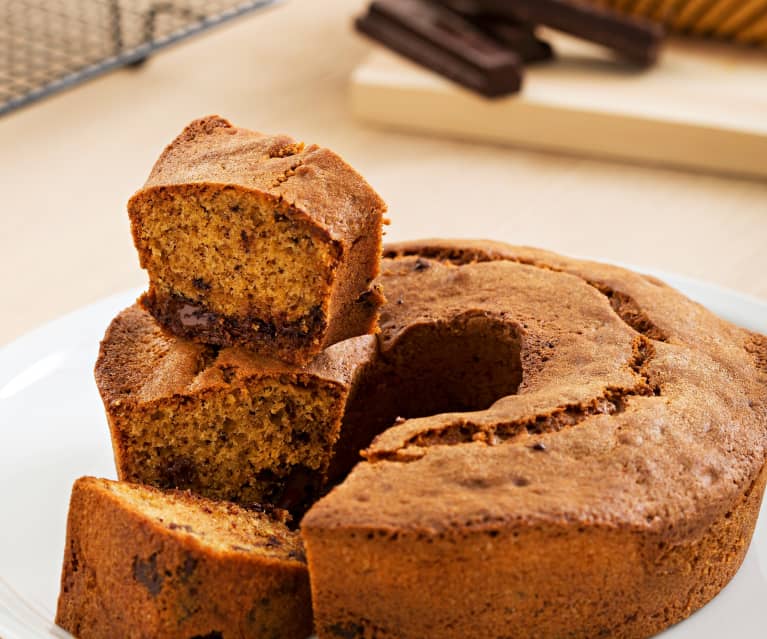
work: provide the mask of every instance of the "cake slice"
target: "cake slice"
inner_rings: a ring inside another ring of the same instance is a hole
[[[56,623],[81,639],[160,637],[171,639],[249,637],[291,639],[306,639],[311,632],[312,622],[309,580],[299,534],[287,529],[285,512],[253,512],[225,502],[216,502],[178,491],[160,491],[149,487],[88,477],[75,481],[70,504],[66,545]]]
[[[377,349],[374,335],[359,336],[330,347],[305,367],[290,366],[277,360],[263,358],[243,349],[204,346],[166,333],[142,307],[135,305],[120,313],[108,327],[94,372],[108,418],[119,479],[166,488],[190,489],[204,496],[243,503],[270,503],[288,509],[298,517],[317,497],[325,482],[327,470],[338,435],[349,390]]]
[[[382,296],[371,284],[379,269],[384,203],[361,176],[332,151],[315,145],[307,146],[285,135],[270,136],[232,126],[227,120],[213,115],[193,122],[164,150],[143,188],[127,204],[141,265],[149,274],[149,290],[140,301],[164,327],[179,336],[209,344],[246,347],[266,356],[297,364],[307,363],[328,345],[373,331]]]

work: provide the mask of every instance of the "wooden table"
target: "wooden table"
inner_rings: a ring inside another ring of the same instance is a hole
[[[156,56],[140,69],[120,71],[0,119],[0,163],[3,203],[0,251],[4,276],[0,328],[1,344],[57,316],[106,295],[145,283],[130,237],[125,201],[143,182],[160,150],[189,120],[207,113],[221,113],[241,125],[270,132],[282,131],[335,148],[363,173],[389,203],[392,222],[387,235],[393,240],[433,236],[487,237],[675,271],[767,298],[767,184],[408,135],[370,129],[350,119],[347,96],[348,76],[371,46],[350,30],[351,17],[362,7],[362,0],[291,0],[281,7],[244,19]]]

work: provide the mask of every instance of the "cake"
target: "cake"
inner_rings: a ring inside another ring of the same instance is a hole
[[[386,293],[377,334],[351,338],[326,349],[305,367],[289,366],[239,348],[211,348],[163,332],[146,311],[132,306],[114,321],[103,342],[95,374],[109,415],[120,478],[181,487],[250,504],[255,500],[290,507],[298,517],[311,506],[299,524],[308,556],[316,630],[320,639],[465,639],[555,637],[647,637],[681,620],[715,596],[737,571],[748,548],[764,490],[767,435],[767,339],[720,319],[655,278],[606,265],[565,258],[549,252],[492,242],[431,240],[388,246],[376,282]],[[307,407],[273,420],[285,404]],[[306,447],[297,446],[303,432],[313,433]]]
[[[656,279],[614,267],[564,258],[547,252],[488,242],[434,240],[388,247],[380,281],[389,300],[381,313],[378,362],[350,395],[344,429],[369,427],[355,436],[358,443],[396,415],[378,434],[347,478],[311,508],[301,522],[311,579],[316,632],[321,639],[439,639],[647,637],[681,620],[715,596],[737,571],[748,547],[764,492],[767,433],[767,340],[720,319]],[[474,364],[470,375],[448,361],[455,351]],[[365,406],[381,419],[348,421]]]
[[[56,623],[81,639],[160,637],[171,639],[249,637],[291,639],[305,639],[311,634],[312,622],[308,577],[300,537],[285,526],[285,513],[250,512],[230,503],[209,501],[183,492],[164,492],[148,487],[84,476],[74,484],[68,518],[67,537]]]
[[[320,494],[338,436],[348,393],[376,349],[374,335],[362,335],[329,347],[305,367],[290,366],[278,360],[264,358],[240,347],[221,348],[199,344],[164,332],[147,311],[135,304],[118,315],[111,323],[102,343],[94,374],[108,417],[118,475],[122,480],[167,488],[190,489],[203,496],[246,504],[270,502],[300,515]]]
[[[193,121],[162,153],[143,188],[130,199],[128,209],[140,264],[149,274],[149,289],[140,302],[169,332],[205,344],[246,347],[262,355],[295,364],[305,364],[326,347],[350,337],[373,332],[382,294],[370,284],[379,271],[384,203],[359,174],[333,152],[315,145],[307,146],[285,135],[271,136],[232,126],[227,120],[214,116]]]

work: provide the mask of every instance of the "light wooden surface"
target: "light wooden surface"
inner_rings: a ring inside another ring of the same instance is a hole
[[[642,71],[617,62],[604,49],[568,37],[546,33],[559,55],[555,61],[527,68],[522,93],[489,101],[385,49],[376,50],[352,75],[351,104],[356,116],[372,123],[406,131],[438,133],[469,140],[481,140],[692,169],[767,180],[767,61],[765,52],[722,44],[677,39],[669,43],[657,66]]]
[[[387,237],[395,240],[431,236],[487,237],[676,271],[767,298],[767,184],[452,141],[380,131],[351,119],[347,87],[352,70],[370,53],[370,45],[351,31],[350,20],[363,4],[362,0],[291,0],[279,8],[247,18],[153,58],[141,69],[120,71],[0,119],[0,175],[3,198],[0,233],[0,257],[3,276],[0,321],[0,344],[53,318],[106,295],[145,283],[130,238],[125,201],[142,183],[161,148],[192,118],[217,111],[241,125],[272,132],[281,131],[335,148],[365,175],[389,203],[392,222]]]

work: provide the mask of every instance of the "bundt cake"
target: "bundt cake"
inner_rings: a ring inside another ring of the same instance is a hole
[[[220,117],[212,116],[192,122],[162,153],[143,188],[132,197],[128,205],[134,239],[142,267],[149,271],[149,289],[140,302],[164,327],[175,334],[206,344],[247,347],[262,355],[304,365],[326,347],[343,339],[373,332],[382,296],[371,284],[379,269],[384,203],[359,174],[331,151],[314,145],[307,147],[287,136],[269,136],[235,127]]]
[[[285,526],[285,513],[248,511],[229,503],[212,501],[181,492],[164,492],[145,486],[86,477],[74,483],[69,512],[65,555],[56,623],[81,639],[100,639],[161,637],[168,639],[256,637],[266,639],[305,639],[311,634],[312,622],[308,577],[300,537]]]
[[[105,336],[96,372],[109,417],[121,477],[252,502],[261,500],[291,507],[298,514],[330,485],[338,484],[308,510],[301,523],[311,577],[315,627],[320,639],[490,639],[546,637],[646,637],[688,616],[718,593],[738,569],[748,547],[764,489],[767,434],[767,339],[725,322],[656,279],[614,267],[493,242],[433,240],[388,246],[378,283],[386,293],[378,335],[352,338],[327,349],[304,368],[287,366],[237,348],[212,349],[162,332],[146,311],[133,306],[116,319]]]
[[[490,242],[453,242],[436,240],[388,247],[380,280],[388,300],[381,313],[378,360],[351,395],[340,441],[349,433],[358,445],[395,415],[348,477],[310,509],[301,524],[310,569],[316,630],[321,639],[458,639],[647,637],[684,618],[711,599],[734,576],[747,550],[764,490],[767,431],[767,340],[723,321],[654,278],[617,268]],[[451,365],[452,353],[461,353],[461,365]],[[462,363],[473,362],[468,375]]]
[[[106,332],[96,366],[96,379],[107,413],[119,479],[166,488],[190,489],[204,496],[246,504],[267,502],[286,508],[298,515],[316,498],[325,481],[333,448],[337,440],[348,392],[375,351],[375,336],[363,335],[329,347],[305,367],[290,366],[276,360],[263,358],[243,348],[220,348],[202,345],[166,333],[143,308],[135,305],[118,314]]]

